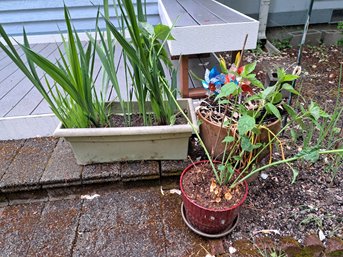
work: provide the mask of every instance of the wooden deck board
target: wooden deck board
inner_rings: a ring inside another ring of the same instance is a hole
[[[208,12],[208,9],[203,6],[196,1],[190,0],[181,0],[183,1],[178,0],[178,2],[189,14],[199,25],[219,24],[223,24],[224,22],[223,20],[217,17],[217,16],[210,12]]]
[[[10,93],[10,91],[14,89],[18,84],[21,81],[25,78],[25,76],[22,72],[22,71],[17,68],[17,66],[12,63],[11,63],[2,71],[0,71],[1,72],[0,83],[0,100]],[[40,53],[44,51],[47,46],[45,45],[37,46],[35,45],[31,48]],[[27,64],[26,58],[24,56],[25,59],[24,63]]]
[[[34,108],[36,106],[18,105],[26,96],[30,94],[34,88],[30,80],[23,76],[23,74],[18,70],[23,78],[14,86],[12,86],[10,91],[6,95],[1,98],[0,107],[0,116],[5,117],[20,115],[26,115],[30,114],[32,110],[28,107]],[[58,53],[57,49],[55,44],[49,44],[45,49],[39,53],[52,61],[57,57]],[[43,79],[44,72],[38,68],[37,71],[38,76]],[[13,111],[17,114],[8,115],[16,106],[19,111]],[[31,103],[36,100],[39,100],[32,97],[28,97]]]

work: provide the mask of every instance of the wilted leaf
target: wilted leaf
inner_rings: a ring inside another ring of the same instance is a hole
[[[230,200],[232,199],[232,195],[230,191],[229,190],[226,194],[225,192],[224,198],[229,201]]]
[[[214,179],[211,181],[210,190],[211,193],[214,192],[215,189],[217,185],[216,186],[216,182]]]

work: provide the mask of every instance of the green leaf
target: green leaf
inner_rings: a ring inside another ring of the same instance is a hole
[[[248,80],[252,83],[251,84],[261,89],[264,89],[264,86],[262,82],[255,78],[251,78]]]
[[[225,143],[230,143],[236,140],[235,139],[235,138],[231,136],[226,136],[222,142]]]
[[[243,75],[242,73],[243,77],[245,77],[249,74],[254,71],[256,66],[257,62],[253,62],[255,63],[250,63],[245,65],[244,68]]]
[[[297,120],[297,115],[294,109],[289,105],[285,103],[283,105],[284,108],[292,119],[295,120]]]
[[[275,92],[276,87],[275,85],[270,87],[265,88],[262,92],[262,99],[266,99],[272,94]]]
[[[309,107],[309,111],[312,116],[315,120],[318,120],[320,117],[320,111],[321,111],[319,106],[316,103],[312,102],[311,103]]]
[[[241,147],[243,151],[251,152],[253,149],[252,145],[249,138],[245,136],[242,136],[241,139]]]
[[[141,22],[140,24],[143,29],[150,35],[152,36],[155,35],[155,30],[153,26],[149,23],[145,22]]]
[[[296,90],[289,84],[286,83],[282,85],[282,89],[283,89],[287,91],[293,93],[291,94],[299,95],[300,93]]]
[[[281,115],[279,111],[276,106],[270,103],[267,103],[266,106],[265,106],[268,113],[272,114],[280,120],[281,120]]]
[[[243,151],[245,151],[249,152],[253,151],[253,150],[258,148],[261,147],[262,144],[261,143],[255,144],[255,145],[251,143],[250,138],[249,138],[246,136],[242,136],[241,139],[241,146]]]
[[[233,159],[237,161],[243,160],[242,159],[242,157],[238,156],[233,156]]]
[[[288,166],[291,168],[292,172],[292,181],[291,182],[292,184],[295,183],[296,180],[299,174],[299,171],[290,165]]]
[[[219,171],[222,172],[224,172],[226,168],[224,164],[220,164],[217,166]]]
[[[277,69],[277,76],[278,80],[283,81],[284,81],[284,77],[286,76],[286,73],[284,69],[280,68],[281,69]]]
[[[281,102],[283,98],[282,93],[279,92],[275,94],[273,100],[273,104],[276,104]]]
[[[162,24],[159,24],[154,27],[154,32],[157,38],[161,40],[165,40],[167,38],[169,40],[175,40],[175,38],[170,34],[171,28],[167,26]]]
[[[306,154],[305,154],[303,158],[307,161],[313,162],[313,163],[317,161],[318,161],[319,157],[320,157],[319,150],[317,149],[313,150],[312,150]]]
[[[171,114],[170,119],[169,123],[170,121],[170,125],[174,125],[176,121],[176,115],[172,115]]]
[[[238,122],[238,131],[240,135],[243,135],[252,130],[255,126],[255,119],[252,117],[248,115],[244,115],[242,116],[241,116]]]
[[[296,142],[298,138],[298,134],[295,129],[292,128],[290,131],[292,140],[295,142]]]
[[[220,93],[216,96],[215,100],[217,100],[223,97],[227,97],[234,93],[236,91],[237,87],[237,85],[233,82],[229,82],[231,83],[228,83],[222,86],[221,89]]]
[[[298,79],[299,76],[290,74],[286,74],[283,78],[283,81],[288,81],[288,82],[292,81],[296,79]]]

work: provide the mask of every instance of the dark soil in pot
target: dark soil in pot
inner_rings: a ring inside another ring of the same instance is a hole
[[[111,115],[109,119],[111,128],[112,127],[128,127],[126,123],[125,124],[125,119],[123,115]],[[144,126],[143,116],[139,114],[132,114],[130,117],[131,121],[131,125],[129,126],[133,127]],[[187,124],[187,120],[180,114],[179,114],[175,116],[175,121],[174,125],[180,125]],[[157,121],[155,117],[152,114],[150,117],[152,127],[153,126],[160,126]]]
[[[199,205],[211,209],[222,210],[235,205],[240,202],[243,197],[245,193],[245,189],[243,185],[239,185],[235,188],[231,189],[226,185],[220,186],[216,181],[211,166],[206,162],[197,164],[186,173],[183,177],[182,183],[185,192],[190,199]]]

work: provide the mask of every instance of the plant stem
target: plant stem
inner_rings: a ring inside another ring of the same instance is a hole
[[[270,163],[259,168],[258,168],[244,177],[235,182],[230,185],[230,188],[233,188],[256,173],[273,166],[279,165],[281,164],[295,161],[304,157],[304,155],[302,156],[298,156]],[[326,150],[320,151],[317,153],[322,154],[338,154],[343,153],[343,149],[335,149],[331,150]]]

